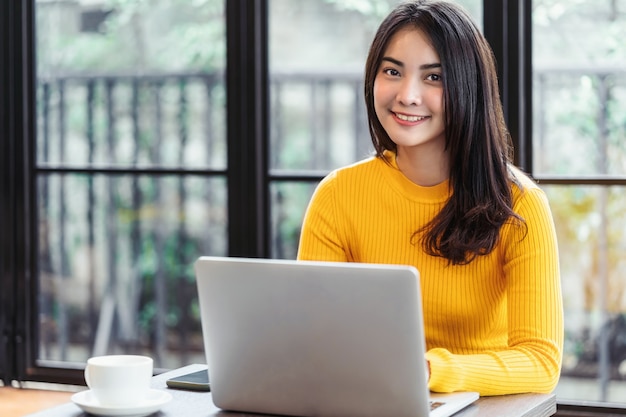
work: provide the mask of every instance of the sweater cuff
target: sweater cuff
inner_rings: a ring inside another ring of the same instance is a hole
[[[463,386],[463,375],[462,368],[455,360],[454,355],[447,350],[442,348],[436,348],[428,351],[425,356],[430,365],[430,377],[428,385],[430,390],[434,392],[440,392],[445,393],[457,391]]]

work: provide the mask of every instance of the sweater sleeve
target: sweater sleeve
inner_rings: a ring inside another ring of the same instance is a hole
[[[563,344],[563,311],[556,234],[547,199],[542,190],[536,187],[525,188],[513,208],[525,221],[523,225],[506,224],[501,231],[501,250],[507,297],[508,345],[505,349],[466,355],[454,354],[443,348],[432,348],[426,355],[431,367],[430,389],[439,392],[466,391],[478,391],[482,395],[496,395],[527,392],[551,392],[559,381]]]
[[[300,239],[297,258],[301,260],[319,260],[339,262],[344,262],[348,260],[343,242],[339,235],[339,230],[337,226],[336,209],[337,202],[335,196],[334,179],[337,173],[331,173],[320,182],[311,199],[304,218]]]

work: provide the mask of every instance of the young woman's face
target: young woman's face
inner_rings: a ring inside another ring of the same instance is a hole
[[[445,148],[442,71],[440,60],[438,55],[422,32],[414,28],[402,28],[392,36],[384,53],[374,81],[374,108],[378,118],[390,138],[398,147],[417,147],[423,145],[434,145],[441,150]]]

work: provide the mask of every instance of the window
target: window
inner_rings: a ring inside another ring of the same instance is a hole
[[[34,71],[33,132],[25,188],[31,205],[26,227],[17,233],[29,232],[33,243],[23,246],[33,284],[23,294],[30,308],[23,307],[30,336],[27,351],[14,353],[26,367],[22,379],[82,381],[82,372],[63,371],[85,361],[90,356],[122,352],[152,355],[156,368],[172,368],[204,360],[193,267],[198,254],[225,255],[228,251],[228,216],[225,65],[226,61],[225,3],[220,0],[197,2],[132,2],[56,1],[36,0],[24,13],[31,13],[38,37],[32,39],[37,65]]]
[[[532,172],[546,191],[551,202],[559,239],[562,278],[566,316],[566,341],[561,382],[557,390],[558,397],[565,400],[623,401],[624,380],[626,376],[626,261],[626,216],[623,209],[626,202],[626,46],[623,41],[626,27],[626,1],[582,1],[533,0],[533,101]]]

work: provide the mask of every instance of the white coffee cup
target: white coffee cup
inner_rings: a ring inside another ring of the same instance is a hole
[[[84,373],[86,383],[99,403],[104,406],[116,406],[133,405],[147,397],[150,387],[150,383],[153,372],[153,361],[151,357],[136,355],[108,355],[89,358]]]

